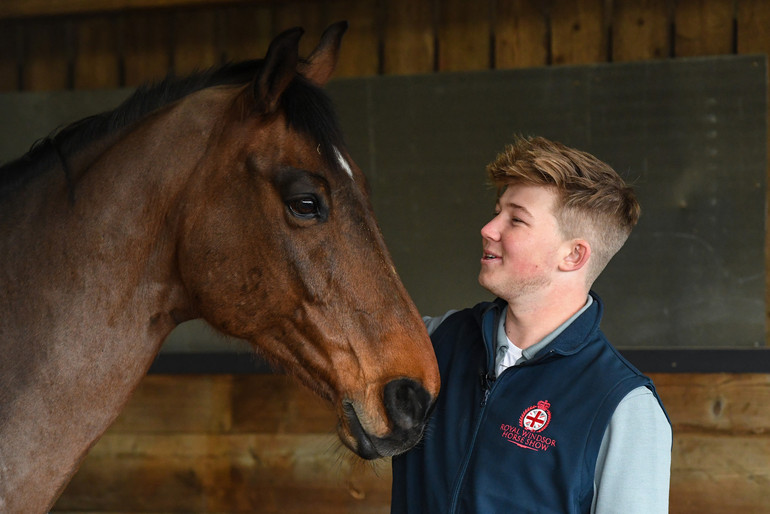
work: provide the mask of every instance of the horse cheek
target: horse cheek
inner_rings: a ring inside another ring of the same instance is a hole
[[[239,319],[243,318],[243,309],[249,305],[242,299],[247,295],[253,295],[261,281],[261,277],[256,266],[244,266],[243,251],[243,241],[249,239],[243,230],[243,224],[235,224],[227,206],[221,204],[216,208],[212,208],[205,218],[185,220],[182,238],[179,247],[179,267],[182,281],[198,314],[215,327],[230,335],[239,335],[232,332],[238,331]],[[253,262],[254,257],[250,257],[249,261]]]

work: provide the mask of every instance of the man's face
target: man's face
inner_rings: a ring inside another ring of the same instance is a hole
[[[510,302],[516,299],[538,293],[548,288],[558,270],[560,249],[565,242],[560,232],[553,210],[557,198],[555,190],[547,187],[515,184],[508,187],[499,199],[495,210],[496,216],[481,229],[483,248],[479,278],[480,284],[494,294]]]

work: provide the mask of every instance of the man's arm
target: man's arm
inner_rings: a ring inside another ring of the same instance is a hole
[[[668,512],[672,435],[671,427],[657,400],[648,388],[640,387],[630,392],[617,407],[603,438],[597,460],[594,482],[595,492],[591,512],[597,514],[619,513],[628,514],[656,514]]]

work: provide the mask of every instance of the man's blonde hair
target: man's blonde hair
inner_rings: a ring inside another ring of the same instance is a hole
[[[487,168],[489,179],[497,189],[499,197],[510,184],[536,185],[553,188],[557,193],[557,204],[553,211],[565,239],[579,238],[587,240],[592,250],[592,256],[589,262],[588,281],[590,286],[625,242],[639,219],[640,208],[633,191],[610,166],[589,154],[540,137],[528,138],[517,137],[513,144],[507,146]]]

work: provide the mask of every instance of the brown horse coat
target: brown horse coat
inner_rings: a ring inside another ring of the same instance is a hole
[[[180,322],[200,316],[225,333],[251,341],[260,353],[298,378],[331,403],[338,414],[340,439],[360,456],[374,458],[403,452],[418,441],[440,385],[435,358],[417,311],[399,281],[372,212],[363,173],[348,157],[327,97],[317,88],[331,77],[345,24],[331,26],[307,61],[297,59],[298,28],[276,37],[264,60],[225,68],[137,93],[116,111],[84,120],[45,140],[23,158],[0,169],[0,512],[42,512],[49,509],[90,448],[114,420],[151,364],[165,337]]]

